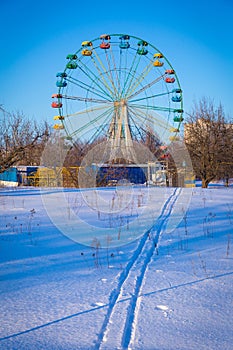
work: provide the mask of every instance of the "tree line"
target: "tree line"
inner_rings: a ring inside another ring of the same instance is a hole
[[[192,162],[195,174],[198,177],[202,180],[202,187],[206,188],[211,181],[214,180],[224,179],[227,186],[228,186],[229,178],[233,177],[233,123],[225,115],[224,110],[221,104],[216,107],[211,99],[203,98],[194,104],[193,110],[188,115],[184,127],[184,141],[189,152]]]
[[[11,113],[7,111],[2,107],[0,107],[0,173],[15,165],[40,165],[40,158],[50,134],[49,124],[46,122],[39,123],[35,120],[28,119],[22,112],[13,112]]]
[[[202,179],[202,187],[207,187],[212,180],[224,179],[227,186],[230,178],[233,178],[233,123],[225,116],[224,109],[222,105],[215,106],[214,102],[210,99],[204,97],[195,103],[192,109],[189,113],[185,113],[185,118],[183,140],[188,150],[196,177]],[[94,144],[82,144],[78,143],[71,146],[63,139],[59,141],[60,152],[53,152],[53,139],[49,138],[52,132],[50,127],[47,122],[40,122],[27,118],[22,112],[9,112],[0,106],[0,172],[3,172],[13,165],[40,165],[42,157],[51,157],[49,162],[55,168],[61,164],[61,158],[64,166],[77,166],[81,164],[82,159]],[[159,138],[148,131],[141,140],[159,160],[161,154]],[[47,155],[43,153],[45,146],[49,150]],[[170,167],[175,162],[170,158]],[[95,144],[104,140],[95,140]],[[52,156],[56,154],[60,159]],[[54,147],[58,147],[56,141]],[[60,138],[54,134],[54,137]]]

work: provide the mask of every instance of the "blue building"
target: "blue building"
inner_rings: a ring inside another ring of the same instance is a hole
[[[29,177],[36,173],[38,166],[14,166],[16,167],[11,167],[0,174],[0,185],[2,186],[11,187],[15,187],[21,185],[26,185],[24,186],[30,185],[29,181]]]

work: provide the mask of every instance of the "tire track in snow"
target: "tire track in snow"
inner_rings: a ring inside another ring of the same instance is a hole
[[[121,349],[132,349],[134,341],[140,304],[141,299],[140,297],[142,289],[143,283],[144,278],[149,264],[152,259],[155,250],[158,245],[159,239],[166,228],[167,224],[173,208],[181,192],[181,189],[176,189],[170,197],[169,202],[165,209],[163,214],[161,214],[155,224],[152,228],[150,232],[152,235],[154,244],[152,243],[149,248],[149,250],[146,246],[146,250],[142,265],[138,274],[136,277],[135,289],[131,299],[127,314],[127,317],[125,321],[125,325],[121,345]]]
[[[125,349],[130,349],[134,339],[137,321],[137,317],[140,304],[140,294],[145,274],[149,263],[158,245],[159,238],[166,226],[174,205],[181,191],[181,189],[176,188],[165,202],[158,218],[150,230],[149,230],[142,236],[136,249],[132,257],[122,272],[119,277],[117,286],[111,292],[109,300],[109,307],[96,343],[96,349],[102,350]],[[114,343],[114,349],[112,346]]]

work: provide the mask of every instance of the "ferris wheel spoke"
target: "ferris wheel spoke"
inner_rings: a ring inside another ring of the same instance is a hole
[[[130,90],[133,83],[134,81],[135,83],[136,77],[136,76],[139,64],[140,64],[141,56],[142,55],[140,55],[134,70],[132,72],[132,76],[131,74],[130,80],[127,87],[126,88],[124,94],[124,96],[126,99],[129,94],[129,90]]]
[[[89,143],[94,142],[97,138],[101,136],[101,134],[104,130],[105,128],[109,126],[110,119],[109,121],[110,117],[111,119],[112,113],[114,111],[111,111],[104,120],[101,124],[101,126],[97,128],[96,132],[94,133],[90,139],[90,142],[87,143]],[[106,134],[107,136],[107,131]]]
[[[144,120],[140,118],[139,119],[140,120],[142,121],[142,124],[139,125],[138,121],[138,118],[136,119],[137,116],[135,112],[132,110],[131,112],[130,110],[129,116],[130,122],[132,122],[135,127],[140,135],[142,136],[142,131],[144,131],[143,126],[144,123],[145,125],[145,120]],[[137,123],[136,121],[137,119]]]
[[[109,102],[113,101],[111,100],[113,99],[109,100],[106,98],[106,94],[104,95],[102,91],[99,90],[94,87],[87,84],[75,78],[71,77],[67,77],[66,80],[75,85],[79,87],[87,92],[91,92],[93,94],[106,100]]]
[[[164,96],[166,96],[172,93],[170,92],[163,92],[165,93],[158,94],[147,96],[137,99],[129,101],[131,103],[137,102],[140,101],[144,101],[144,100],[146,101],[152,98],[156,98],[159,97],[157,98]]]
[[[133,113],[140,118],[141,118],[141,122],[142,121],[145,123],[149,122],[152,123],[156,122],[156,124],[161,125],[159,126],[165,127],[165,125],[167,122],[167,120],[165,124],[165,121],[162,117],[161,119],[161,115],[157,113],[153,114],[153,115],[148,113],[143,110],[139,109],[135,109],[137,110],[133,110],[132,113]]]
[[[132,76],[131,82],[134,77],[134,76],[136,73],[136,69],[139,64],[141,55],[139,58],[136,51],[131,65],[128,71],[128,73],[126,77],[125,75],[124,83],[121,94],[121,98],[125,96],[125,91],[127,88],[127,83],[129,86],[130,84],[130,83],[128,84],[128,82],[131,76]],[[133,72],[134,74],[131,73]]]
[[[136,104],[138,105],[131,104],[131,107],[136,108],[138,108],[148,110],[148,109],[156,111],[171,112],[175,112],[176,110],[176,109],[168,107],[158,106],[142,105],[140,105]]]
[[[131,98],[136,96],[140,94],[148,89],[158,82],[163,79],[164,75],[163,75],[159,77],[154,80],[150,83],[149,83],[133,94],[128,97],[127,99],[130,100]],[[160,94],[149,96],[149,98],[165,95],[169,94],[168,93],[167,91],[166,93]],[[130,101],[132,102],[141,100],[142,99],[134,100]],[[142,100],[144,99],[143,97]]]
[[[113,53],[112,46],[110,49],[113,65],[116,78],[116,82],[115,84],[117,87],[117,93],[116,95],[119,100],[120,90],[120,79],[118,73],[117,67],[114,54]]]
[[[114,109],[112,108],[105,111],[99,115],[88,122],[84,125],[74,131],[70,134],[72,136],[70,137],[77,136],[86,129],[87,129],[95,123],[99,121],[104,117],[107,115],[108,116],[110,116],[113,112]]]
[[[150,62],[144,69],[139,78],[140,79],[135,79],[135,81],[129,87],[127,92],[126,93],[127,99],[137,88],[150,72],[152,70],[153,66],[152,62],[150,60]]]
[[[106,68],[104,64],[98,54],[96,50],[94,50],[92,51],[96,54],[93,56],[95,57],[92,56],[92,60],[99,74],[99,76],[103,81],[104,84],[109,91],[112,97],[114,96],[114,95],[113,91],[115,88],[115,86],[112,78],[111,77],[111,73],[110,75]],[[100,68],[96,62],[95,58],[93,58],[96,57],[99,64]],[[104,75],[104,73],[109,81],[109,82],[105,79]],[[100,67],[101,67],[103,69],[101,70]],[[110,87],[112,84],[112,88]],[[110,86],[109,84],[110,81]],[[107,56],[107,53],[106,54]],[[113,87],[113,90],[112,89]]]
[[[122,71],[122,57],[123,53],[122,51],[124,50],[120,49],[119,67],[119,81],[118,88],[119,94],[119,98],[120,100],[121,91],[121,87]],[[126,63],[127,61],[127,55],[126,53],[125,57]],[[124,69],[124,75],[125,77],[125,73],[126,73]]]
[[[131,113],[135,115],[139,120],[145,124],[147,123],[145,122],[149,122],[153,124],[155,123],[164,129],[168,130],[169,128],[167,121],[163,120],[159,114],[156,116],[157,115],[148,114],[148,113],[143,111],[139,109],[136,110],[130,109]]]
[[[109,101],[105,99],[105,100],[103,99],[99,100],[99,99],[83,97],[74,96],[62,95],[62,98],[72,100],[82,101],[86,102],[97,103],[101,103],[108,104],[113,102],[111,101]]]
[[[105,50],[106,59],[108,64],[109,72],[109,73],[111,80],[114,91],[115,99],[117,99],[119,95],[119,92],[117,91],[118,77],[115,62],[114,56],[112,51],[112,47],[110,47],[111,59],[111,60],[113,63],[113,67],[111,66],[110,59],[109,55],[107,50]],[[112,73],[114,69],[115,74],[115,79],[114,81],[113,73]]]
[[[142,140],[143,138],[142,131],[145,131],[142,126],[143,125],[138,125],[135,120],[137,120],[135,119],[137,118],[133,118],[130,113],[129,116],[130,123],[132,123],[132,126],[133,124],[138,133],[141,137]],[[132,112],[132,116],[133,114],[134,116],[135,117],[135,113]]]
[[[120,89],[120,94],[119,98],[122,98],[124,89],[124,86],[126,82],[128,74],[127,73],[128,62],[130,58],[128,56],[128,49],[124,55],[124,62],[123,64],[121,59],[121,64],[122,69],[120,69],[121,78],[120,79],[121,84]],[[120,53],[120,58],[123,55],[123,51],[121,48]],[[121,72],[123,68],[123,78]],[[135,54],[134,59],[134,61],[137,57]],[[128,73],[130,73],[129,71]]]
[[[134,124],[139,126],[137,127],[140,129],[144,128],[143,127],[143,125],[147,124],[149,120],[150,124],[151,123],[154,121],[150,118],[148,118],[149,116],[143,113],[139,114],[141,113],[139,111],[135,112],[132,108],[130,111],[130,112],[133,116],[134,114],[135,120]]]
[[[108,95],[112,100],[112,91],[108,85],[105,79],[104,79],[101,71],[99,71],[99,67],[97,66],[93,57],[91,57],[94,64],[100,75],[98,76],[92,71],[94,70],[89,69],[89,67],[80,60],[79,61],[80,64],[82,64],[82,68],[80,65],[79,67],[82,72],[91,80],[95,86],[99,86],[98,87],[102,92],[104,95]]]
[[[137,131],[140,136],[140,140],[143,140],[148,133],[149,132],[152,130],[145,124],[146,125],[140,125],[140,126],[135,123],[135,119],[131,117],[130,118],[130,122],[133,124]],[[158,136],[157,136],[158,138],[160,137]]]
[[[65,115],[64,117],[66,117],[66,118],[79,116],[86,115],[89,113],[98,111],[106,109],[109,109],[109,106],[103,105],[105,106],[94,106],[87,108],[86,108],[83,110],[70,114]]]

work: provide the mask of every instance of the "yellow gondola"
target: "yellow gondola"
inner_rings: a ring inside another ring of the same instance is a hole
[[[64,120],[64,117],[62,116],[57,115],[59,116],[54,116],[53,120],[54,119],[55,120]]]
[[[55,124],[53,127],[54,129],[59,130],[64,129],[64,126],[61,124]]]
[[[92,51],[87,49],[83,49],[85,50],[81,50],[83,51],[81,52],[83,56],[91,56],[92,55]]]
[[[163,58],[164,57],[163,54],[159,53],[155,53],[154,56],[154,58]]]
[[[179,129],[177,128],[170,128],[170,132],[173,132],[178,133],[179,131]]]
[[[177,136],[170,136],[169,139],[171,141],[178,141],[181,139]]]
[[[158,59],[154,61],[153,65],[156,67],[162,67],[164,63],[159,61]]]
[[[92,42],[90,41],[83,41],[81,45],[83,46],[81,47],[92,46]]]

